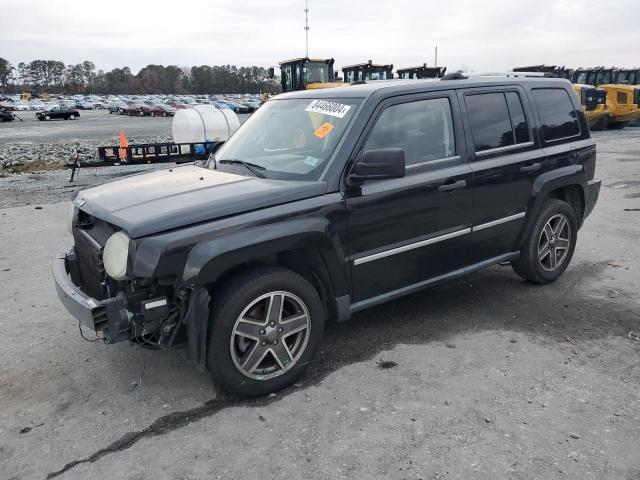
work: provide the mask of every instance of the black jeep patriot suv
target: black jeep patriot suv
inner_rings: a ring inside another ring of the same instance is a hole
[[[318,350],[328,318],[344,321],[357,311],[494,264],[509,262],[520,276],[537,284],[555,281],[568,266],[576,244],[578,230],[597,200],[601,183],[594,179],[596,150],[577,97],[567,80],[508,76],[450,80],[400,80],[278,95],[263,106],[204,164],[183,166],[130,177],[81,192],[74,198],[69,221],[75,244],[71,251],[54,259],[53,271],[60,299],[81,324],[101,334],[107,344],[127,340],[158,349],[186,340],[194,362],[227,389],[245,395],[263,395],[298,380]]]

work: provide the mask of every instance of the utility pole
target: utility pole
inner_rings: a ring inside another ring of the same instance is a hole
[[[308,0],[305,0],[305,11],[304,9],[305,15],[305,25],[304,30],[305,28],[306,44],[306,57],[310,56],[309,55],[308,42],[309,28],[310,28],[308,24],[308,11],[309,13],[308,4]]]
[[[438,48],[436,45],[435,50],[435,59],[434,66],[438,67]]]

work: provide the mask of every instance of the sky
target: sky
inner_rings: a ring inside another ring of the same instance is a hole
[[[478,72],[508,71],[513,67],[542,63],[563,65],[574,68],[601,65],[627,67],[640,66],[640,14],[636,0],[610,2],[583,0],[509,0],[478,1],[470,0],[309,0],[309,53],[311,57],[335,58],[337,67],[372,60],[376,63],[391,63],[397,68],[434,63],[434,50],[438,45],[438,64],[452,71],[462,69]],[[304,0],[0,0],[0,14],[3,19],[0,34],[0,56],[14,63],[39,59],[55,59],[71,64],[91,59],[100,70],[129,66],[134,73],[149,63],[180,66],[234,64],[238,66],[277,66],[279,61],[305,55]]]

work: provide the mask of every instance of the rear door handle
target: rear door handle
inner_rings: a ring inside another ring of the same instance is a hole
[[[464,188],[466,185],[466,180],[461,180],[451,183],[444,184],[438,187],[439,192],[440,191],[452,191],[458,189]]]
[[[536,171],[540,169],[542,165],[540,164],[542,163],[534,163],[529,165],[528,165],[520,168],[520,172],[524,172],[523,173]]]

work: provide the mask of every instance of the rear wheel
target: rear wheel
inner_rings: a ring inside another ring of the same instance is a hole
[[[609,123],[609,118],[608,116],[604,116],[600,118],[596,121],[596,122],[591,128],[592,131],[601,131],[607,128],[607,127]]]
[[[69,119],[74,120],[76,119],[76,115],[72,114],[69,116]]]
[[[521,251],[519,259],[511,263],[515,272],[522,277],[532,282],[543,284],[553,282],[565,271],[569,264],[573,254],[577,238],[578,223],[576,215],[572,207],[566,202],[552,198],[546,202],[536,220],[529,239]]]
[[[628,123],[629,122],[624,121],[622,122],[609,122],[607,126],[608,129],[613,130],[623,129]]]
[[[52,118],[48,115],[47,115],[43,118],[48,121]]]
[[[317,291],[305,278],[291,271],[279,268],[266,268],[251,271],[227,282],[223,290],[213,297],[211,317],[211,331],[207,359],[207,366],[213,379],[234,393],[246,396],[258,396],[274,392],[295,382],[303,373],[312,360],[319,347],[324,331],[326,313]]]
[[[163,112],[162,116],[165,117],[167,117],[167,113],[165,112]]]

